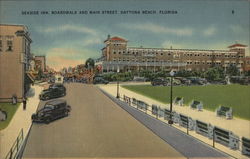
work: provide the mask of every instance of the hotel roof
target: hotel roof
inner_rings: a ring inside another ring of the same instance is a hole
[[[228,48],[241,47],[247,47],[247,45],[244,45],[242,44],[237,43],[229,46],[228,47]]]
[[[128,41],[124,39],[116,36],[111,38],[110,38],[104,41],[105,42],[109,40],[115,41],[119,41],[126,42]]]

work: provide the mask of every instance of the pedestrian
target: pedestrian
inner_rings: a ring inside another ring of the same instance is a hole
[[[23,110],[26,110],[26,106],[27,102],[26,97],[23,97]]]

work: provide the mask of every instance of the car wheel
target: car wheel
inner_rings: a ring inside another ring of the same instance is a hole
[[[51,118],[49,116],[47,119],[46,117],[45,123],[48,124],[51,122]]]
[[[69,111],[65,111],[65,116],[68,116],[69,115]]]

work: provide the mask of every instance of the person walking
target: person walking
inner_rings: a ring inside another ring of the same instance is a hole
[[[23,110],[27,110],[26,109],[27,100],[26,97],[23,97]]]

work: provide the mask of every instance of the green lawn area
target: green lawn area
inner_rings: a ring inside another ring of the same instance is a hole
[[[7,127],[16,111],[20,105],[20,103],[16,104],[18,105],[13,105],[10,103],[0,103],[0,108],[2,111],[6,111],[7,113],[7,120],[3,121],[0,121],[0,130],[1,130]]]
[[[173,99],[178,96],[180,97],[184,97],[184,103],[189,105],[193,99],[198,100],[203,102],[203,108],[214,112],[217,107],[221,105],[227,106],[233,108],[233,115],[237,117],[245,119],[250,120],[250,86],[240,85],[234,84],[232,85],[218,85],[196,86],[173,86]],[[121,87],[123,87],[130,90],[146,96],[164,103],[170,103],[170,87],[166,86],[162,86],[140,85],[125,85]]]

